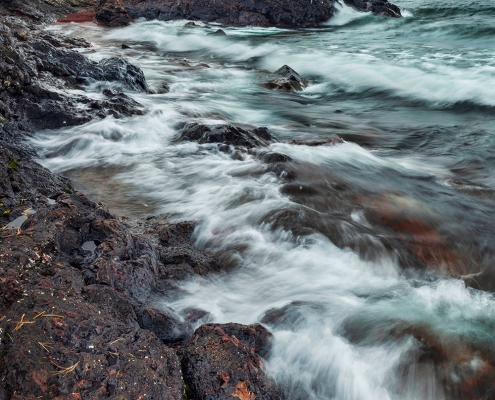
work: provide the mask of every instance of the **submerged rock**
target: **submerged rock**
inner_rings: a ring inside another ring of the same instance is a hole
[[[278,76],[263,85],[269,89],[275,89],[287,91],[300,91],[304,89],[307,85],[307,81],[300,76],[297,72],[287,65],[285,65],[273,73]]]

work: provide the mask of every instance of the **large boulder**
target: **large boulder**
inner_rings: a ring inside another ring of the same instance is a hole
[[[55,129],[84,124],[95,118],[103,118],[109,114],[117,118],[142,113],[141,105],[121,92],[105,90],[105,100],[97,100],[78,94],[51,88],[65,89],[77,87],[82,83],[89,83],[98,81],[115,82],[123,89],[134,91],[149,92],[142,70],[121,59],[113,58],[96,63],[88,59],[73,48],[90,47],[89,43],[84,40],[57,35],[52,32],[33,30],[33,27],[24,21],[13,17],[5,17],[0,23],[0,143],[17,149],[24,155],[33,155],[33,150],[24,139],[26,135],[31,135],[43,129]]]

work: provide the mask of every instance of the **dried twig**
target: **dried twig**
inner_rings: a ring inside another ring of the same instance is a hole
[[[61,370],[59,371],[52,372],[53,375],[63,375],[64,377],[74,371],[80,362],[79,361],[75,364],[69,367],[61,367],[51,360],[49,361],[55,366]]]
[[[32,319],[34,320],[40,317],[52,317],[63,318],[65,317],[57,314],[47,314],[45,313],[47,312],[43,311],[39,313]]]
[[[25,235],[31,235],[35,232],[31,231],[27,232],[21,232],[19,227],[18,230],[16,234],[7,235],[3,236],[0,236],[0,239],[3,239],[13,237]]]
[[[52,344],[48,342],[38,342],[38,343],[42,348],[48,352],[50,351],[49,349],[53,347],[53,344]]]
[[[18,321],[13,331],[16,331],[20,329],[20,328],[26,324],[33,324],[36,322],[34,321],[26,321],[24,320],[25,314],[23,314],[20,320],[21,321]]]
[[[63,319],[65,317],[57,314],[45,314],[43,315],[39,316],[42,317],[55,317]]]
[[[124,340],[126,339],[123,338],[119,338],[110,343],[111,345],[119,341]]]
[[[43,311],[37,314],[37,315],[32,318],[34,320],[41,316],[45,314],[45,311]]]

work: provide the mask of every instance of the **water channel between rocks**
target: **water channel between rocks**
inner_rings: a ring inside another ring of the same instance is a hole
[[[56,172],[63,172],[96,200],[105,202],[113,212],[134,216],[172,212],[178,220],[197,220],[197,245],[219,256],[232,269],[224,275],[183,282],[181,294],[161,300],[161,307],[179,312],[195,306],[210,313],[201,322],[263,323],[275,334],[274,348],[267,364],[268,373],[284,386],[290,399],[423,399],[464,398],[452,387],[493,368],[495,309],[493,268],[495,257],[495,161],[492,150],[495,144],[495,31],[492,26],[495,10],[489,2],[480,0],[462,8],[460,1],[406,0],[399,4],[405,11],[403,19],[387,19],[344,9],[320,29],[224,28],[228,36],[207,35],[219,26],[184,27],[185,22],[140,21],[122,29],[106,29],[90,24],[55,25],[49,28],[90,40],[94,47],[80,50],[94,61],[117,55],[142,68],[155,94],[127,93],[144,106],[144,115],[120,119],[111,117],[79,127],[45,132],[34,139],[44,165]],[[183,125],[194,122],[252,127],[266,126],[278,139],[267,150],[287,157],[283,167],[293,175],[291,179],[251,153],[233,157],[213,144],[174,141]],[[308,80],[308,88],[294,94],[263,88],[271,73],[286,63]],[[320,146],[293,144],[291,140],[326,140],[339,135],[344,142]],[[86,88],[96,98],[103,98],[102,89],[115,86],[99,84]]]

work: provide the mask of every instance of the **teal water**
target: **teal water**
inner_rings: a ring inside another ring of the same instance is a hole
[[[173,211],[179,219],[197,219],[197,245],[221,256],[233,269],[226,275],[183,282],[181,295],[161,300],[160,306],[180,312],[193,306],[210,312],[203,322],[265,323],[274,334],[274,349],[267,363],[268,372],[285,387],[289,399],[492,399],[495,377],[495,300],[492,293],[495,288],[495,158],[492,150],[495,144],[495,5],[487,1],[433,1],[404,0],[397,3],[403,10],[404,19],[387,19],[342,8],[338,15],[317,29],[294,30],[224,27],[227,37],[207,36],[219,26],[184,27],[184,22],[141,21],[125,28],[108,30],[92,25],[57,25],[49,28],[89,38],[95,46],[83,52],[95,60],[110,56],[123,56],[143,69],[152,88],[157,89],[166,81],[171,91],[165,94],[129,94],[146,107],[146,115],[117,120],[111,117],[79,127],[41,134],[34,139],[47,168],[70,175],[78,185],[117,212],[135,215]],[[227,123],[250,126],[266,126],[282,141],[340,136],[345,143],[318,147],[276,143],[269,149],[290,156],[297,179],[292,187],[251,154],[238,161],[211,145],[173,142],[183,124],[192,121],[213,124]],[[272,72],[287,63],[309,81],[308,87],[300,93],[271,92],[262,86]],[[270,310],[283,308],[286,318],[271,320]],[[102,97],[100,84],[86,88],[96,98]],[[277,217],[288,211],[294,216],[287,225]],[[132,49],[121,50],[121,43],[131,44]]]

